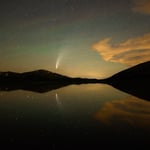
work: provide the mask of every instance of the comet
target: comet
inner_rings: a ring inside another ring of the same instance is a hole
[[[58,69],[62,60],[64,56],[63,53],[60,53],[57,58],[55,68]]]
[[[56,61],[56,65],[55,68],[58,69],[60,62],[60,57],[58,57]]]
[[[68,52],[65,50],[64,50],[60,52],[59,53],[56,60],[55,69],[57,70],[60,66],[61,63],[64,58],[65,57],[66,57]]]

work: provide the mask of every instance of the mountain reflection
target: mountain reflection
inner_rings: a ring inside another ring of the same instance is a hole
[[[140,79],[142,80],[129,81],[131,80],[127,81],[125,81],[127,80],[123,81],[111,83],[109,84],[111,85],[117,89],[118,89],[126,93],[128,93],[137,97],[143,99],[150,101],[150,81],[149,79],[145,80]]]
[[[103,104],[102,108],[97,112],[96,112],[94,117],[101,122],[110,126],[116,127],[117,128],[122,126],[120,125],[125,125],[135,127],[136,129],[136,127],[150,131],[150,127],[149,129],[150,123],[150,103],[147,101],[145,101],[135,97],[133,97],[126,99],[116,100],[111,102],[107,102]]]
[[[46,83],[28,84],[1,84],[0,87],[0,91],[10,91],[21,90],[30,91],[38,93],[42,93],[49,92],[56,89],[62,88],[66,86],[73,85],[79,85],[82,83],[76,84],[75,84],[67,82],[61,82],[59,83]],[[150,100],[149,87],[149,82],[145,82],[141,81],[143,82],[138,82],[133,84],[129,82],[122,82],[118,84],[113,84],[115,83],[108,84],[124,92],[135,96],[145,100]],[[101,83],[96,83],[99,84],[103,84]]]
[[[57,84],[51,83],[53,84],[47,83],[41,83],[31,84],[33,83],[29,84],[31,83],[17,84],[19,83],[13,84],[1,84],[0,87],[0,91],[8,91],[6,92],[20,90],[30,91],[38,93],[44,93],[49,92],[53,90],[57,89],[70,85],[70,84],[66,82],[62,83],[62,82],[60,83],[55,83]]]

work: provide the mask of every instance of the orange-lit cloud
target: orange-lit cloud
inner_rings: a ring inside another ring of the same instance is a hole
[[[133,11],[136,12],[144,14],[146,14],[150,15],[150,0],[134,0],[135,6],[133,7]]]
[[[128,125],[135,127],[143,128],[147,130],[147,129],[150,130],[149,128],[150,124],[150,103],[147,101],[142,100],[134,97],[132,97],[129,99],[117,100],[112,102],[108,102],[104,104],[102,108],[96,113],[94,117],[98,120],[106,124],[111,126],[119,124],[117,125],[121,124],[120,123]]]
[[[149,33],[142,36],[129,39],[121,43],[114,45],[109,42],[111,42],[111,38],[107,38],[102,40],[97,43],[96,43],[92,46],[93,50],[97,51],[103,58],[103,59],[107,61],[116,62],[128,65],[129,66],[135,65],[139,63],[141,63],[145,61],[149,61],[150,59],[150,33]]]

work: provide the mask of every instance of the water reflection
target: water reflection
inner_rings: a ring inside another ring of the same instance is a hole
[[[15,142],[21,142],[26,143],[28,139],[28,141],[36,144],[44,139],[49,143],[50,142],[56,143],[59,141],[70,141],[68,140],[76,141],[85,139],[88,141],[96,140],[94,141],[104,141],[108,142],[108,137],[110,138],[109,142],[115,138],[118,127],[123,129],[131,127],[130,129],[134,127],[139,134],[139,129],[141,129],[143,134],[145,134],[144,130],[149,131],[150,121],[150,106],[149,102],[132,96],[128,94],[120,91],[108,85],[104,84],[84,84],[82,85],[72,85],[57,89],[44,93],[24,91],[23,90],[11,91],[12,92],[2,91],[0,93],[0,123],[1,121],[0,129],[1,139],[7,141],[7,143]],[[127,133],[131,131],[132,130],[127,130]],[[124,136],[122,133],[121,135],[123,138]]]
[[[59,89],[62,89],[66,87],[66,86],[79,85],[80,85],[80,83],[79,84],[75,84],[67,82],[66,83],[60,82],[61,83],[53,84],[55,83],[50,84],[48,83],[30,84],[4,84],[0,85],[0,91],[7,91],[7,92],[11,91],[22,90],[35,92],[40,93],[44,93]],[[108,82],[108,85],[110,85],[122,91],[130,94],[135,96],[149,101],[150,100],[150,96],[149,91],[150,81],[148,80],[142,80],[140,81],[136,81],[132,82],[128,81],[118,82]],[[95,85],[100,84],[98,85],[103,85],[99,83],[96,84],[95,82]],[[87,86],[88,88],[88,85],[92,85],[91,84],[87,84]],[[56,92],[56,94],[58,98],[58,94]],[[81,84],[83,87],[84,85],[85,84]],[[106,81],[105,85],[107,83]],[[94,87],[93,85],[92,87]]]
[[[56,95],[56,101],[57,103],[61,108],[62,104],[57,93],[56,93],[55,97]]]
[[[135,97],[130,97],[126,99],[115,100],[111,102],[105,102],[100,110],[95,113],[95,118],[101,122],[102,122],[108,125],[112,126],[116,128],[121,127],[122,124],[123,128],[125,126],[132,126],[132,127],[146,130],[150,131],[150,127],[149,129],[150,123],[150,103],[148,102]]]
[[[130,94],[140,98],[143,99],[150,101],[150,92],[149,94],[150,90],[149,91],[150,87],[150,81],[149,79],[145,80],[144,80],[140,79],[142,80],[129,81],[131,80],[127,81],[123,81],[111,83],[110,84],[114,87],[122,91]]]

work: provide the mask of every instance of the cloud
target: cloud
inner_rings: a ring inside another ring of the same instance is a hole
[[[147,101],[145,101],[135,97],[130,97],[132,98],[126,99],[118,100],[110,102],[106,102],[101,109],[97,112],[96,112],[94,117],[99,121],[107,125],[114,127],[118,127],[117,125],[123,124],[124,125],[129,125],[136,128],[137,127],[143,129],[150,130],[149,125],[150,127],[150,103]]]
[[[135,12],[141,13],[144,14],[150,15],[150,0],[134,0],[134,4],[135,4],[132,10]]]
[[[105,61],[116,62],[128,65],[129,66],[135,65],[139,63],[141,63],[145,61],[149,61],[150,59],[150,33],[149,33],[142,36],[129,39],[121,43],[117,44],[111,44],[111,38],[107,38],[100,41],[92,45],[93,50],[97,51],[102,57]]]

